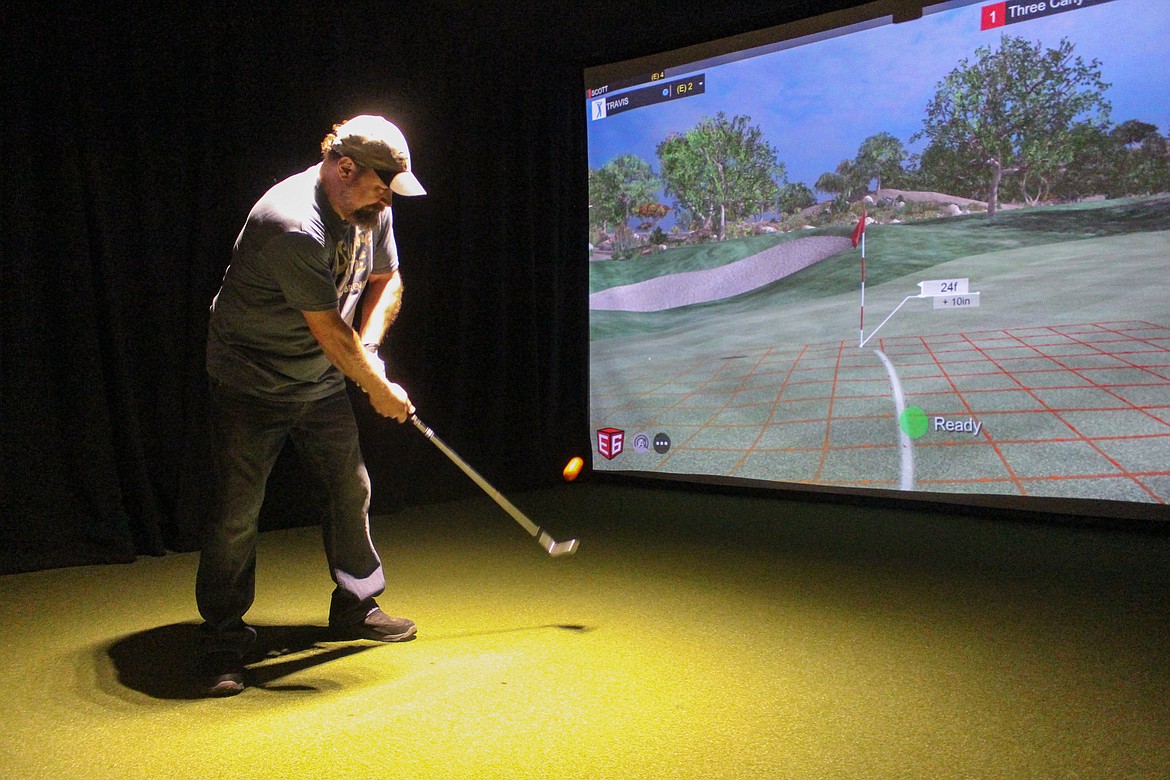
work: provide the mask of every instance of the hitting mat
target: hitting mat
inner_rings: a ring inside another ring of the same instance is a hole
[[[552,558],[486,497],[405,511],[373,522],[389,583],[382,607],[418,622],[419,635],[406,643],[330,642],[322,631],[331,590],[317,528],[263,533],[260,542],[257,602],[248,617],[260,630],[247,691],[230,699],[201,699],[194,669],[194,553],[143,559],[125,566],[82,567],[0,577],[1,675],[7,687],[0,774],[7,778],[894,778],[1155,777],[1170,774],[1170,545],[1164,536],[1011,523],[949,515],[581,483],[513,496],[515,503],[558,538],[580,537],[577,555]]]

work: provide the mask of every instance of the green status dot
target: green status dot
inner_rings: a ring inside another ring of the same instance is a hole
[[[912,439],[917,439],[924,435],[928,429],[928,419],[926,414],[920,407],[908,407],[899,415],[899,424],[902,431]]]

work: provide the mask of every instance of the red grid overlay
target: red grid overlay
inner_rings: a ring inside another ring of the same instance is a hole
[[[1170,327],[1133,321],[1038,327],[881,339],[862,348],[847,342],[778,347],[702,360],[656,358],[636,374],[624,374],[621,401],[616,387],[609,405],[605,388],[594,388],[594,419],[635,420],[651,435],[663,430],[673,439],[669,452],[627,453],[604,468],[724,475],[791,482],[898,489],[904,478],[903,442],[913,449],[913,487],[918,490],[1096,498],[1165,503],[1170,499]],[[881,350],[893,366],[907,406],[923,410],[929,423],[927,433],[913,440],[900,435],[890,376],[874,350]],[[936,429],[937,420],[969,428],[959,432]]]

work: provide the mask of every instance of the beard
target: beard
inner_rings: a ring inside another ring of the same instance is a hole
[[[362,207],[353,211],[349,221],[361,228],[371,229],[375,228],[379,225],[380,217],[383,207],[379,204],[373,204],[368,206]]]

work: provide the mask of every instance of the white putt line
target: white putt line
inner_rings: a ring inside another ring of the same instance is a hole
[[[910,438],[903,429],[901,422],[902,415],[905,409],[904,394],[896,371],[893,365],[886,355],[880,350],[875,349],[874,352],[885,366],[893,393],[895,406],[895,417],[898,427],[901,455],[901,466],[900,489],[905,490],[915,490],[913,443]]]

